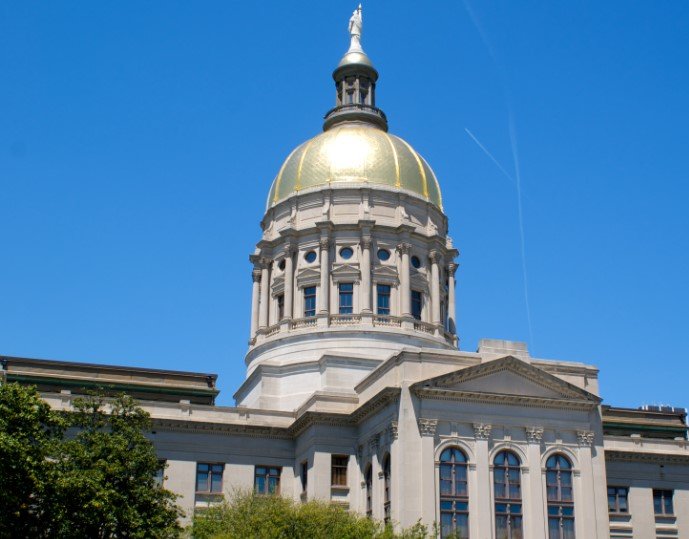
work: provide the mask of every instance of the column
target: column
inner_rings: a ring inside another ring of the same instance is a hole
[[[448,264],[447,272],[448,270],[448,320],[449,332],[456,335],[456,311],[455,288],[455,272],[458,266],[453,262]]]
[[[322,238],[320,241],[320,278],[319,303],[319,316],[323,316],[327,317],[329,313],[329,285],[330,281],[329,270],[329,246],[330,242],[328,238]]]
[[[407,243],[403,243],[398,246],[398,251],[401,256],[401,265],[400,286],[401,302],[400,300],[401,311],[400,316],[407,318],[411,318],[411,298],[409,254],[411,249],[411,245]]]
[[[284,292],[284,318],[290,320],[293,318],[293,287],[294,283],[293,268],[293,261],[294,249],[292,245],[287,245],[285,252]]]
[[[489,439],[492,428],[491,424],[478,423],[473,424],[475,440],[476,462],[477,504],[478,511],[472,511],[470,505],[470,526],[473,519],[476,523],[477,537],[490,537],[492,532],[492,516],[493,512],[487,508],[491,508],[491,492],[492,484],[490,474],[490,468],[488,444]]]
[[[432,318],[432,323],[436,325],[441,325],[440,298],[440,284],[439,269],[438,265],[440,260],[440,253],[434,250],[430,252],[431,268],[431,296]]]
[[[436,520],[436,504],[437,494],[436,475],[435,450],[435,435],[438,421],[434,419],[418,418],[418,426],[421,437],[421,482],[418,486],[419,494],[421,498],[421,515],[423,523],[430,525]]]
[[[261,273],[260,269],[254,269],[252,272],[252,293],[251,316],[251,322],[250,337],[252,340],[255,336],[258,328],[259,310],[259,299],[260,289]]]
[[[543,427],[537,426],[526,427],[526,436],[528,444],[527,451],[527,457],[528,461],[522,469],[523,476],[522,481],[522,491],[529,494],[529,498],[524,497],[526,503],[523,507],[524,525],[524,537],[536,539],[545,539],[547,535],[547,515],[545,511],[544,482],[541,461],[541,442],[543,434]]]
[[[608,511],[602,511],[603,507],[601,503],[600,511],[597,503],[595,488],[596,479],[594,474],[591,447],[595,438],[594,431],[580,430],[577,434],[579,449],[578,453],[579,459],[579,472],[580,476],[579,485],[575,484],[574,488],[579,486],[580,494],[574,493],[575,503],[575,529],[584,531],[581,535],[592,538],[602,537],[598,534],[597,527],[604,518],[606,523],[605,531],[609,533]],[[576,477],[576,470],[572,475]]]
[[[260,302],[259,311],[259,330],[267,328],[268,320],[268,308],[270,293],[269,295],[270,279],[270,267],[271,261],[268,259],[262,259],[261,262],[262,267],[261,272]]]
[[[371,242],[371,238],[362,238],[361,243],[362,255],[360,267],[361,269],[361,312],[367,314],[372,313],[371,304],[372,291],[371,286],[371,253],[370,255]]]

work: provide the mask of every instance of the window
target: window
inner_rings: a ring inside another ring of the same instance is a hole
[[[495,456],[494,463],[494,487],[496,534],[496,539],[523,539],[522,522],[522,504],[520,474],[520,461],[517,455],[510,451],[502,451]]]
[[[421,320],[422,308],[422,292],[415,290],[411,290],[411,313],[413,317],[417,320]]]
[[[673,490],[660,490],[654,489],[653,492],[654,514],[659,515],[667,515],[671,516],[674,515],[673,502]]]
[[[155,472],[154,477],[154,481],[155,485],[162,488],[164,483],[165,476],[166,460],[158,460],[158,467]]]
[[[440,456],[439,468],[440,482],[440,514],[441,538],[450,537],[460,539],[469,538],[468,482],[467,473],[467,460],[465,455],[459,448],[451,447],[444,450]]]
[[[345,260],[350,259],[353,255],[353,250],[349,247],[345,247],[340,250],[340,257]]]
[[[353,310],[353,283],[339,283],[339,314],[352,314]]]
[[[254,489],[256,494],[279,494],[281,467],[259,466],[255,466],[255,476]]]
[[[368,464],[366,468],[365,475],[366,497],[366,514],[369,519],[372,515],[372,490],[373,482],[372,465]]]
[[[382,261],[386,261],[389,260],[390,256],[390,251],[386,249],[379,249],[377,253],[378,258]]]
[[[304,493],[307,491],[308,475],[308,461],[301,462],[300,474],[301,486]]]
[[[304,288],[304,317],[311,317],[315,316],[316,312],[316,286]]]
[[[386,454],[383,461],[384,496],[384,521],[387,525],[391,520],[391,478],[390,455]]]
[[[281,294],[276,297],[277,303],[278,316],[277,317],[278,322],[282,320],[284,317],[284,296],[285,295]]]
[[[347,486],[347,471],[349,456],[345,455],[331,455],[331,486]]]
[[[608,487],[607,492],[608,498],[609,513],[628,513],[628,487]]]
[[[283,259],[279,262],[278,267],[281,271],[284,271],[286,266],[286,262],[285,259]]]
[[[304,256],[305,261],[308,263],[312,263],[316,260],[317,256],[316,252],[314,251],[308,251]]]
[[[411,263],[414,268],[419,269],[421,266],[421,261],[418,256],[412,256],[411,259]]]
[[[207,493],[220,494],[222,491],[222,480],[224,464],[197,463],[196,492],[201,493]]]
[[[376,288],[377,290],[377,314],[382,315],[390,315],[390,299],[391,287],[390,285],[378,284]]]
[[[572,491],[572,471],[570,461],[564,456],[560,454],[555,454],[546,461],[546,480],[548,515],[548,521],[549,539],[574,539],[575,535],[574,528],[574,511]]]

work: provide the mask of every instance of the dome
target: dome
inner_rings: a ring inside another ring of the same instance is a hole
[[[442,209],[441,193],[436,177],[428,163],[404,140],[366,123],[346,122],[335,126],[298,146],[286,159],[272,185],[267,202],[268,208],[303,190],[337,184],[356,186],[384,186],[406,192],[424,199]]]

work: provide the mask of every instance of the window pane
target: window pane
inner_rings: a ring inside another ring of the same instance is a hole
[[[565,519],[563,522],[563,539],[575,539],[574,524],[574,519]]]
[[[262,475],[257,475],[255,479],[255,488],[256,492],[261,494],[265,493],[265,477]]]
[[[457,515],[457,530],[459,538],[464,539],[469,537],[469,530],[468,515],[464,514],[460,515]]]
[[[518,484],[513,484],[515,485],[510,485],[509,490],[509,498],[512,499],[519,499],[521,496],[520,489],[520,485]]]
[[[212,474],[211,491],[211,492],[216,493],[218,493],[222,491],[222,474],[220,473],[215,472]]]
[[[557,501],[558,499],[557,487],[547,487],[547,500],[550,501]]]
[[[197,474],[196,487],[196,491],[200,492],[204,492],[208,491],[208,473],[206,472],[198,471]]]
[[[665,514],[671,515],[674,514],[673,507],[672,493],[670,492],[666,492],[666,496],[664,502],[665,502],[664,509]]]
[[[567,486],[571,486],[571,472],[561,472],[560,476],[562,484]]]
[[[269,476],[269,493],[272,494],[276,493],[278,490],[279,482],[279,478],[271,476],[270,478]]]
[[[450,480],[441,480],[440,483],[440,491],[441,495],[452,495],[452,484]]]
[[[560,525],[559,518],[548,518],[548,527],[549,539],[560,539]]]

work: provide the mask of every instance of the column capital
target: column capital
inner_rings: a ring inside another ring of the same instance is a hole
[[[401,243],[397,245],[397,251],[401,254],[409,254],[411,251],[412,245],[409,243],[405,242],[401,242]]]
[[[261,280],[261,270],[257,268],[253,270],[252,271],[252,281],[255,282],[260,282]]]
[[[373,454],[377,453],[379,447],[380,439],[380,434],[375,434],[368,440],[369,450],[371,454]]]
[[[544,430],[542,426],[527,426],[525,428],[527,440],[530,443],[539,444],[542,440]]]
[[[365,236],[361,238],[360,243],[362,247],[362,248],[369,249],[372,247],[372,238],[369,236]]]
[[[585,447],[589,447],[594,443],[595,434],[593,431],[583,430],[577,430],[577,437],[579,446]]]
[[[330,244],[331,243],[329,238],[325,237],[324,237],[319,240],[319,246],[321,250],[326,250],[329,248]]]
[[[429,252],[429,259],[434,263],[440,263],[442,259],[442,254],[439,250],[435,249],[434,249]]]
[[[273,261],[271,258],[267,257],[261,257],[260,260],[260,265],[262,269],[269,269]]]
[[[447,266],[447,270],[449,274],[450,275],[454,277],[456,271],[459,265],[457,263],[453,262],[449,262]]]
[[[398,422],[396,421],[391,421],[390,425],[388,426],[386,430],[387,430],[388,437],[390,444],[393,441],[398,439]]]
[[[417,421],[419,429],[421,436],[435,436],[438,420],[434,419],[420,418]]]
[[[484,423],[474,423],[473,426],[474,431],[474,435],[477,440],[486,440],[490,437],[492,429],[492,425]]]

